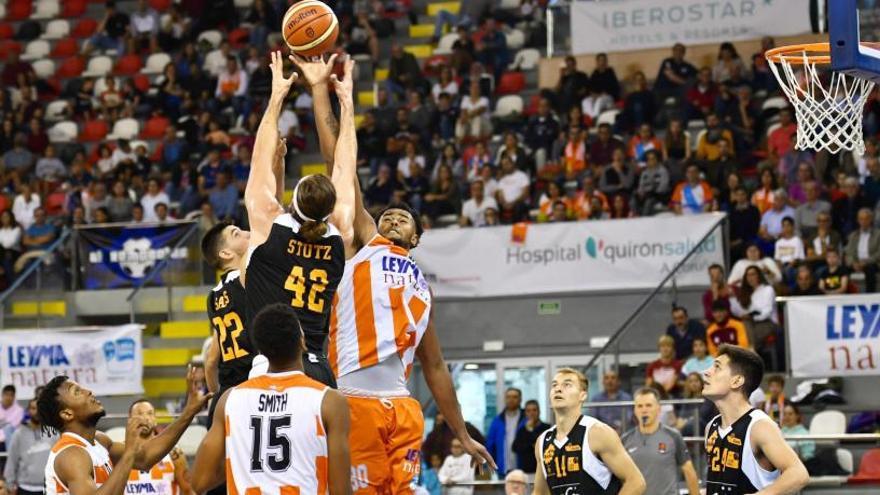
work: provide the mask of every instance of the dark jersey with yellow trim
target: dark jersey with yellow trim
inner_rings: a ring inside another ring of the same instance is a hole
[[[707,467],[706,490],[707,495],[728,495],[751,494],[766,488],[779,476],[779,470],[767,471],[760,466],[752,448],[750,438],[751,427],[759,420],[773,421],[763,412],[757,409],[752,409],[726,428],[721,427],[722,420],[720,415],[715,417],[707,426],[706,435]]]
[[[542,434],[538,440],[541,446],[541,468],[552,495],[574,495],[617,494],[621,486],[620,482],[607,467],[590,449],[588,438],[589,429],[599,421],[594,418],[581,415],[563,442],[557,439],[557,427],[553,426]]]
[[[270,304],[281,303],[290,304],[295,310],[305,336],[307,351],[322,356],[328,329],[331,303],[343,273],[345,262],[344,244],[338,230],[330,225],[327,233],[316,242],[309,242],[299,233],[300,223],[289,214],[282,214],[274,221],[268,237],[264,243],[254,249],[249,258],[246,269],[247,321],[251,321],[261,309]]]
[[[207,309],[213,333],[219,342],[220,358],[218,369],[221,392],[237,385],[247,380],[253,359],[257,353],[254,349],[244,323],[246,315],[246,300],[245,291],[239,279],[239,271],[235,270],[223,274],[220,284],[209,293],[207,303]]]

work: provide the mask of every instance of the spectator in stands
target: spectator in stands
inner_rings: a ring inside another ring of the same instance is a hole
[[[618,126],[623,130],[630,132],[635,128],[645,125],[652,125],[656,117],[657,109],[655,98],[655,93],[649,88],[647,80],[643,72],[637,71],[633,77],[634,90],[627,94],[624,101],[624,106],[618,120]]]
[[[596,407],[592,408],[591,415],[621,433],[631,426],[632,422],[632,411],[629,407],[623,406],[610,406],[608,407]],[[596,394],[589,401],[594,403],[631,401],[632,397],[629,393],[621,389],[619,376],[617,372],[613,370],[608,370],[603,375],[602,383],[603,391]]]
[[[175,220],[175,217],[170,213],[169,204],[162,202],[155,204],[154,210],[156,219],[159,224]]]
[[[784,437],[796,435],[809,435],[809,432],[802,422],[802,416],[798,407],[790,402],[786,402],[783,407],[781,431]],[[815,441],[809,440],[787,440],[786,442],[797,454],[800,459],[805,462],[815,457],[816,445]]]
[[[599,116],[606,111],[614,108],[614,101],[612,97],[606,93],[602,92],[599,87],[590,86],[588,94],[582,99],[580,107],[582,115],[586,116],[587,122],[596,122]]]
[[[108,195],[105,183],[99,181],[95,181],[88,186],[82,193],[82,206],[84,207],[86,215],[86,221],[89,223],[95,223],[95,212],[98,208],[107,207],[110,199]]]
[[[597,166],[604,166],[611,163],[614,150],[619,149],[625,149],[624,144],[617,138],[612,135],[612,128],[610,124],[605,123],[598,125],[597,137],[590,146],[589,155],[591,162]]]
[[[457,38],[452,45],[452,54],[450,58],[450,64],[459,76],[467,76],[476,57],[476,50],[474,42],[467,28],[460,25],[456,30]]]
[[[805,254],[802,239],[796,235],[794,219],[790,217],[784,217],[782,220],[782,231],[780,237],[775,241],[774,258],[780,265],[784,281],[791,285],[793,285],[797,267],[805,258]]]
[[[850,278],[850,271],[847,267],[842,265],[841,258],[836,248],[828,248],[825,252],[825,258],[826,264],[817,270],[818,287],[822,294],[846,294],[849,288]]]
[[[770,375],[767,381],[767,391],[763,401],[759,407],[775,422],[782,426],[784,405],[787,401],[786,394],[784,393],[785,379],[782,375]]]
[[[808,265],[805,264],[798,267],[794,288],[790,292],[790,296],[806,296],[821,295],[822,293],[819,289],[813,275],[812,271]]]
[[[747,268],[753,266],[757,266],[764,275],[771,283],[775,284],[782,281],[782,274],[774,260],[768,257],[762,257],[762,252],[756,244],[752,243],[747,245],[745,252],[746,256],[735,263],[728,278],[728,284],[735,286],[739,286],[745,274]]]
[[[505,477],[505,495],[527,495],[528,481],[529,480],[526,474],[523,470],[517,469],[509,472]],[[531,456],[534,460],[534,455]]]
[[[713,320],[712,309],[712,304],[716,301],[721,301],[729,306],[730,288],[727,283],[723,266],[716,263],[709,266],[708,271],[710,286],[703,294],[702,299],[704,323],[707,323]]]
[[[689,318],[687,309],[681,306],[673,306],[672,313],[672,322],[667,328],[665,333],[673,339],[675,351],[675,358],[682,361],[688,358],[692,350],[694,339],[705,337],[705,328],[698,320]]]
[[[535,400],[528,400],[525,404],[524,415],[525,413],[525,423],[517,430],[512,447],[518,462],[518,467],[527,474],[534,475],[537,468],[537,463],[534,455],[535,449],[535,444],[539,436],[545,431],[550,428],[549,424],[545,423],[541,420],[539,403]]]
[[[477,58],[485,67],[492,67],[496,85],[500,80],[510,61],[506,38],[503,32],[497,28],[495,19],[491,17],[486,19],[479,40],[476,45],[477,53]]]
[[[442,488],[437,474],[442,466],[443,460],[441,456],[433,453],[430,457],[425,458],[423,454],[422,460],[421,471],[419,477],[419,485],[430,495],[442,495]]]
[[[655,383],[659,384],[667,394],[674,396],[679,393],[683,384],[682,368],[683,362],[675,358],[675,340],[669,335],[662,335],[658,341],[659,358],[648,364],[646,371],[646,385],[650,386]]]
[[[22,243],[26,251],[35,251],[47,249],[57,238],[57,229],[53,224],[47,223],[45,211],[41,206],[34,211],[34,221],[24,232]]]
[[[588,153],[587,152],[586,133],[576,126],[571,126],[567,134],[567,138],[560,158],[563,164],[564,179],[568,180],[572,180],[576,181],[583,177],[587,168]]]
[[[395,191],[399,188],[396,180],[391,172],[391,168],[386,164],[379,165],[377,175],[370,180],[364,193],[364,198],[367,206],[378,206],[390,204]]]
[[[558,111],[563,112],[577,104],[586,96],[589,86],[589,78],[585,72],[578,70],[576,58],[570,55],[565,58],[564,66],[560,69],[560,76],[555,89],[556,94],[558,99],[556,107]]]
[[[732,152],[733,136],[730,131],[721,127],[721,122],[717,114],[713,113],[709,113],[706,117],[706,132],[702,134],[697,144],[696,157],[698,160],[709,161],[718,161],[722,153],[720,141],[727,141],[728,151]]]
[[[21,254],[22,250],[21,244],[23,232],[22,228],[16,220],[12,211],[7,209],[0,213],[0,266],[5,274],[7,282],[12,280],[14,272],[13,268],[15,262]]]
[[[573,216],[578,219],[585,219],[594,218],[610,211],[610,206],[607,198],[605,194],[595,188],[595,182],[592,176],[586,174],[581,181],[582,186],[580,191],[577,192],[571,202],[571,207],[573,212]]]
[[[150,179],[147,184],[147,189],[140,201],[140,203],[143,208],[145,222],[154,222],[159,220],[154,209],[158,203],[169,204],[170,200],[167,194],[163,191],[160,188],[158,180],[154,179]],[[213,187],[207,185],[204,187]]]
[[[722,190],[725,186],[727,178],[731,175],[736,173],[742,166],[733,154],[733,142],[722,139],[717,143],[718,155],[715,159],[706,161],[704,165],[706,172],[707,182],[717,190]]]
[[[5,172],[12,175],[13,182],[24,179],[30,172],[31,167],[35,164],[35,157],[33,153],[26,148],[26,138],[24,134],[18,132],[13,139],[13,147],[4,153],[0,159],[0,163],[5,167]]]
[[[99,207],[94,211],[93,220],[89,223],[96,224],[105,224],[110,222],[110,218],[108,210],[106,207]]]
[[[386,82],[386,88],[388,92],[396,96],[403,102],[406,95],[406,91],[412,89],[421,89],[423,78],[422,79],[421,69],[414,55],[404,50],[402,45],[398,43],[392,44],[388,78]]]
[[[21,76],[27,77],[34,72],[32,65],[28,62],[20,59],[19,51],[14,49],[8,51],[6,63],[0,73],[0,79],[5,87],[12,88],[18,86],[18,82]]]
[[[0,402],[0,444],[7,444],[11,438],[15,429],[20,426],[24,418],[24,410],[16,401],[16,387],[10,384],[3,387]]]
[[[627,193],[621,193],[613,196],[610,214],[611,219],[633,218],[637,216],[635,212],[630,210],[630,200]]]
[[[713,199],[713,193],[708,183],[700,178],[700,171],[698,167],[692,164],[687,167],[686,180],[677,185],[672,195],[671,201],[673,210],[677,215],[690,214],[697,214],[711,211]]]
[[[135,203],[132,208],[132,215],[131,222],[136,224],[145,222],[144,217],[144,207],[139,203]]]
[[[516,467],[517,463],[513,447],[513,443],[516,433],[526,422],[523,409],[521,408],[522,398],[521,390],[511,387],[505,391],[505,409],[493,419],[486,437],[486,448],[497,464],[499,473],[506,473]]]
[[[552,203],[550,215],[548,219],[549,222],[566,222],[570,220],[569,210],[565,201],[561,200],[557,200]]]
[[[530,181],[527,174],[521,170],[517,169],[509,155],[502,158],[501,165],[501,171],[502,175],[498,182],[498,190],[496,194],[496,200],[501,209],[502,215],[509,218],[514,222],[522,221],[528,217],[528,204]]]
[[[649,216],[655,213],[667,203],[670,187],[670,180],[669,173],[664,164],[660,162],[660,153],[656,150],[650,150],[645,153],[645,167],[639,175],[638,182],[634,197],[634,205],[639,214],[643,216]]]
[[[458,140],[463,140],[467,137],[479,139],[483,139],[492,133],[492,127],[489,117],[489,100],[481,94],[479,81],[471,81],[468,94],[463,97],[460,104],[460,113],[458,122],[456,124],[455,135]]]
[[[627,164],[626,157],[622,149],[616,149],[613,153],[611,163],[603,168],[599,180],[599,188],[605,195],[610,197],[628,193],[632,188],[635,174],[631,166]]]
[[[675,428],[683,434],[688,434],[696,436],[703,435],[708,424],[714,417],[718,415],[718,410],[712,402],[704,399],[702,404],[697,407],[697,417],[695,421],[693,411],[693,406],[680,408],[680,412],[675,422]],[[683,397],[687,399],[703,399],[702,393],[704,385],[702,373],[692,372],[686,375],[685,384],[685,389]]]
[[[440,70],[438,81],[434,83],[431,93],[433,98],[436,103],[439,98],[440,94],[445,93],[452,98],[457,98],[459,91],[459,86],[455,79],[451,68],[447,66],[443,66]]]
[[[12,210],[15,218],[25,231],[34,223],[35,213],[41,206],[41,197],[34,191],[30,182],[25,181],[21,183],[18,194],[13,201]]]
[[[503,144],[499,149],[496,155],[495,163],[500,163],[503,156],[508,155],[515,164],[517,169],[521,170],[534,177],[534,167],[529,155],[529,150],[522,146],[516,133],[509,131],[504,134],[504,140]]]
[[[669,97],[682,98],[688,86],[694,79],[697,75],[698,71],[693,65],[684,60],[686,53],[686,47],[680,43],[676,43],[672,48],[672,56],[663,60],[655,80],[654,89],[657,93],[658,98],[662,101]]]
[[[758,233],[761,240],[766,243],[773,243],[781,236],[783,228],[783,219],[788,217],[792,219],[796,216],[793,208],[787,204],[788,196],[785,190],[780,188],[773,192],[773,206],[762,215],[759,231]]]
[[[639,470],[643,475],[647,486],[651,487],[651,493],[664,494],[678,493],[678,471],[680,470],[684,478],[690,495],[700,495],[699,480],[687,447],[680,433],[675,429],[661,423],[660,393],[653,388],[647,387],[639,390],[635,393],[633,410],[638,419],[637,426],[622,435],[621,441]]]
[[[246,99],[248,88],[248,75],[243,69],[239,68],[237,59],[233,56],[229,56],[224,70],[217,79],[217,85],[214,94],[216,101],[215,111],[221,111],[231,107],[235,111],[236,115],[242,115],[246,118],[249,110]]]
[[[794,140],[797,130],[797,126],[792,115],[791,109],[784,108],[779,111],[779,126],[769,133],[767,142],[768,150],[771,156],[777,159],[783,157],[793,150]]]
[[[461,201],[460,192],[450,167],[446,165],[442,165],[439,169],[437,179],[432,182],[429,192],[424,195],[424,204],[423,211],[431,220],[436,221],[438,217],[445,215],[457,215],[461,210]]]
[[[55,154],[55,147],[50,145],[46,147],[42,158],[37,161],[34,174],[40,182],[40,192],[45,195],[54,190],[59,186],[61,181],[67,174],[67,170],[64,164]]]
[[[698,337],[693,340],[692,352],[691,356],[687,358],[682,368],[682,372],[687,376],[693,373],[701,374],[713,365],[714,357],[708,354],[708,350],[707,343],[704,337]]]
[[[495,197],[486,195],[483,181],[479,178],[470,183],[470,199],[464,202],[459,220],[461,227],[481,227],[486,225],[486,220],[485,216],[486,210],[491,208],[497,211],[498,207]]]
[[[848,266],[855,272],[859,272],[864,274],[866,292],[877,292],[877,274],[880,263],[880,231],[873,226],[874,216],[872,210],[868,208],[862,208],[857,215],[858,228],[849,235],[846,247],[846,257]]]
[[[464,451],[461,441],[455,437],[451,442],[450,455],[445,458],[438,472],[438,478],[441,484],[445,486],[444,495],[471,495],[473,492],[473,486],[466,484],[474,481],[474,469],[471,463],[471,456]]]
[[[833,202],[832,211],[834,228],[844,236],[849,236],[853,231],[858,230],[857,216],[859,211],[864,208],[872,209],[874,205],[870,204],[868,199],[860,189],[858,181],[855,177],[846,177],[843,183],[843,196]]]
[[[688,133],[684,131],[683,125],[680,120],[675,119],[670,121],[663,143],[663,159],[670,173],[670,182],[676,182],[684,176],[683,169],[683,165],[690,161],[692,150],[690,137]]]
[[[216,216],[222,221],[228,221],[235,222],[239,217],[238,207],[239,193],[238,189],[232,182],[228,171],[224,170],[217,174],[216,184],[209,194],[209,201]]]
[[[644,123],[639,128],[639,133],[631,138],[628,149],[627,156],[632,159],[636,160],[642,169],[645,165],[646,158],[645,155],[650,151],[655,151],[659,152],[662,148],[662,144],[654,134],[650,124]]]
[[[590,76],[589,83],[590,90],[598,90],[598,92],[606,94],[616,101],[620,96],[620,85],[614,69],[609,66],[607,54],[603,53],[598,53],[595,59],[595,68]]]
[[[774,195],[778,187],[776,176],[772,169],[768,168],[763,168],[760,173],[760,185],[758,189],[753,192],[751,199],[752,204],[756,206],[762,215],[771,208],[774,202]]]
[[[565,207],[566,211],[570,210],[568,198],[564,195],[558,183],[552,181],[547,183],[546,189],[541,194],[538,201],[538,222],[545,222],[550,221],[553,216],[554,211],[558,202],[562,202]]]
[[[113,185],[110,197],[107,204],[107,208],[112,222],[125,222],[130,220],[132,215],[132,209],[134,204],[123,182],[117,180]]]
[[[538,104],[537,113],[529,118],[525,140],[527,145],[533,150],[537,170],[541,170],[544,166],[552,150],[553,144],[560,132],[560,125],[556,117],[552,114],[550,101],[546,98],[541,98]]]
[[[29,130],[27,140],[27,148],[36,155],[42,155],[49,144],[48,136],[43,128],[41,120],[38,118],[32,118],[29,122]]]
[[[435,455],[441,458],[448,456],[451,442],[455,435],[445,420],[443,414],[437,413],[435,416],[433,429],[427,435],[422,445],[422,452],[424,457],[429,459]],[[465,427],[470,436],[479,443],[486,444],[485,439],[481,432],[469,422],[465,422]]]
[[[725,42],[720,45],[718,57],[717,61],[712,70],[713,80],[717,83],[723,83],[727,82],[738,83],[743,81],[747,75],[747,69],[732,43]]]
[[[743,322],[730,316],[730,312],[727,305],[720,301],[715,301],[712,306],[713,319],[706,331],[706,342],[708,354],[714,358],[717,356],[719,347],[724,344],[730,344],[748,348],[752,347],[748,332]]]
[[[146,0],[138,0],[136,10],[131,16],[131,23],[132,43],[129,52],[134,53],[147,49],[151,52],[158,50],[158,36],[160,25],[159,17],[156,11],[149,7]]]
[[[795,222],[800,233],[805,238],[811,238],[816,235],[818,228],[818,218],[821,213],[831,213],[831,204],[819,198],[819,185],[814,181],[809,181],[804,184],[803,189],[805,201],[796,208],[795,213]]]
[[[752,345],[765,358],[769,368],[776,369],[784,365],[784,345],[782,341],[782,335],[779,331],[776,303],[776,292],[758,267],[751,265],[746,271],[736,297],[731,297],[730,301],[731,313],[738,318],[742,319],[748,331]]]
[[[686,98],[689,105],[689,117],[695,119],[704,118],[712,111],[718,91],[712,80],[711,68],[704,67],[698,71],[696,83],[687,91]]]
[[[6,464],[3,473],[6,482],[16,495],[33,495],[44,493],[45,487],[45,469],[52,447],[58,439],[58,435],[43,435],[37,411],[36,399],[31,399],[28,403],[28,421],[19,426],[8,439]]]

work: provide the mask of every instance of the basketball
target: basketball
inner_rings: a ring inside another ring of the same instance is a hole
[[[333,48],[339,33],[338,20],[331,8],[320,0],[306,0],[295,3],[288,9],[283,18],[282,31],[285,41],[290,49],[300,55],[306,57],[319,56]]]

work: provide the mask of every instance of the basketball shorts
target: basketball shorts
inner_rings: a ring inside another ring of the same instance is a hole
[[[350,431],[350,451],[353,494],[361,495],[384,494],[412,494],[420,469],[420,452],[424,427],[424,420],[419,402],[409,397],[388,399],[368,398],[349,396],[348,401],[351,416]]]

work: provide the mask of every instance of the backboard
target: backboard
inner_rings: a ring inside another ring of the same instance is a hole
[[[876,33],[869,27],[880,25],[880,0],[827,0],[828,27],[831,56],[831,70],[880,83],[880,44],[869,44],[877,47],[867,46],[866,41],[876,41],[880,33]]]

